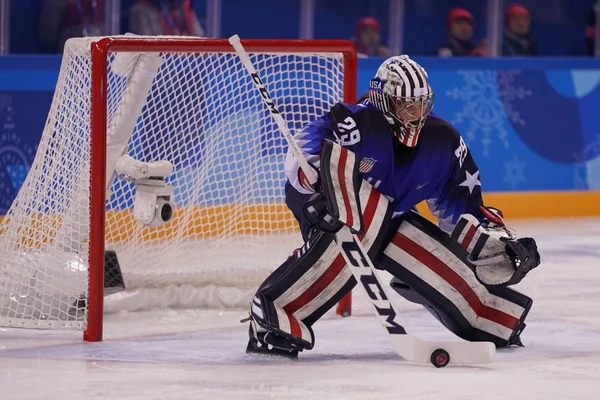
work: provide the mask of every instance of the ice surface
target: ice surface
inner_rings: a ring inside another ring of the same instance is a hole
[[[517,289],[533,297],[534,303],[523,338],[526,347],[498,352],[495,363],[484,366],[434,368],[430,365],[412,364],[396,357],[377,322],[370,314],[361,292],[355,291],[355,317],[344,319],[329,315],[314,326],[317,338],[315,349],[300,355],[298,361],[291,361],[244,355],[248,328],[236,322],[245,311],[168,310],[106,315],[105,341],[100,343],[82,343],[81,334],[24,331],[0,328],[0,400],[30,399],[117,399],[121,400],[176,399],[290,399],[384,399],[491,399],[600,399],[600,218],[519,222],[514,225],[521,235],[532,235],[538,240],[543,262]],[[403,302],[405,316],[410,329],[425,338],[452,338],[428,313],[416,306]]]

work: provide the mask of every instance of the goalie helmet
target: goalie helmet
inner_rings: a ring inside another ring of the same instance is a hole
[[[419,134],[425,122],[433,107],[433,91],[429,83],[428,76],[424,68],[406,55],[389,57],[379,68],[374,78],[370,80],[369,98],[373,105],[383,112],[385,116],[392,125],[394,133],[400,142],[410,147],[416,146]]]

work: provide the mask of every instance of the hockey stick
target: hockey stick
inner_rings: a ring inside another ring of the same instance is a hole
[[[448,364],[482,364],[491,362],[495,353],[495,347],[493,343],[487,342],[438,342],[424,341],[406,332],[404,321],[390,300],[387,289],[382,284],[375,268],[361,243],[350,231],[349,227],[345,226],[336,235],[336,241],[347,264],[351,270],[355,278],[363,287],[369,298],[376,315],[382,326],[388,334],[389,339],[397,354],[406,360],[425,363],[430,362],[437,367],[442,367]],[[310,167],[300,148],[293,139],[291,132],[276,106],[274,101],[265,87],[242,44],[238,35],[233,35],[229,40],[252,79],[261,96],[304,173],[311,184],[318,182],[316,172]]]

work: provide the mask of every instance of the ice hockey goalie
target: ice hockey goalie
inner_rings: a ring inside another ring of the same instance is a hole
[[[345,223],[328,193],[336,185],[347,185],[356,194],[361,212],[361,228],[358,236],[376,267],[386,270],[395,277],[390,284],[401,296],[426,308],[449,330],[467,341],[490,341],[500,346],[520,345],[526,317],[532,305],[532,299],[510,288],[541,263],[534,238],[520,238],[506,226],[501,212],[482,203],[480,172],[464,141],[454,127],[439,116],[432,114],[433,94],[426,71],[408,56],[396,56],[385,60],[370,83],[369,94],[355,104],[338,103],[326,114],[304,127],[293,137],[321,178],[316,185],[310,185],[292,154],[288,154],[285,167],[288,180],[286,187],[286,203],[298,220],[305,244],[272,273],[257,290],[251,304],[248,352],[276,354],[295,358],[300,351],[312,349],[315,343],[313,324],[356,285],[355,281],[334,241],[334,233]],[[328,156],[323,143],[334,143],[354,153],[358,161],[356,165],[340,167],[338,158]],[[436,225],[419,214],[414,207],[424,199],[438,220]]]

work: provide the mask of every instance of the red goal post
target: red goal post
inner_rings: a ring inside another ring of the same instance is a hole
[[[107,132],[107,66],[110,53],[135,52],[168,52],[198,54],[205,52],[234,53],[234,50],[226,39],[170,38],[111,37],[99,39],[91,44],[91,134],[90,195],[89,264],[89,287],[87,327],[84,331],[84,341],[102,341],[105,232]],[[247,39],[241,42],[249,53],[263,52],[268,53],[335,53],[343,55],[343,98],[344,102],[354,102],[356,98],[357,60],[356,51],[351,42],[344,40],[275,40]],[[338,304],[338,314],[350,315],[351,297],[349,295]]]

